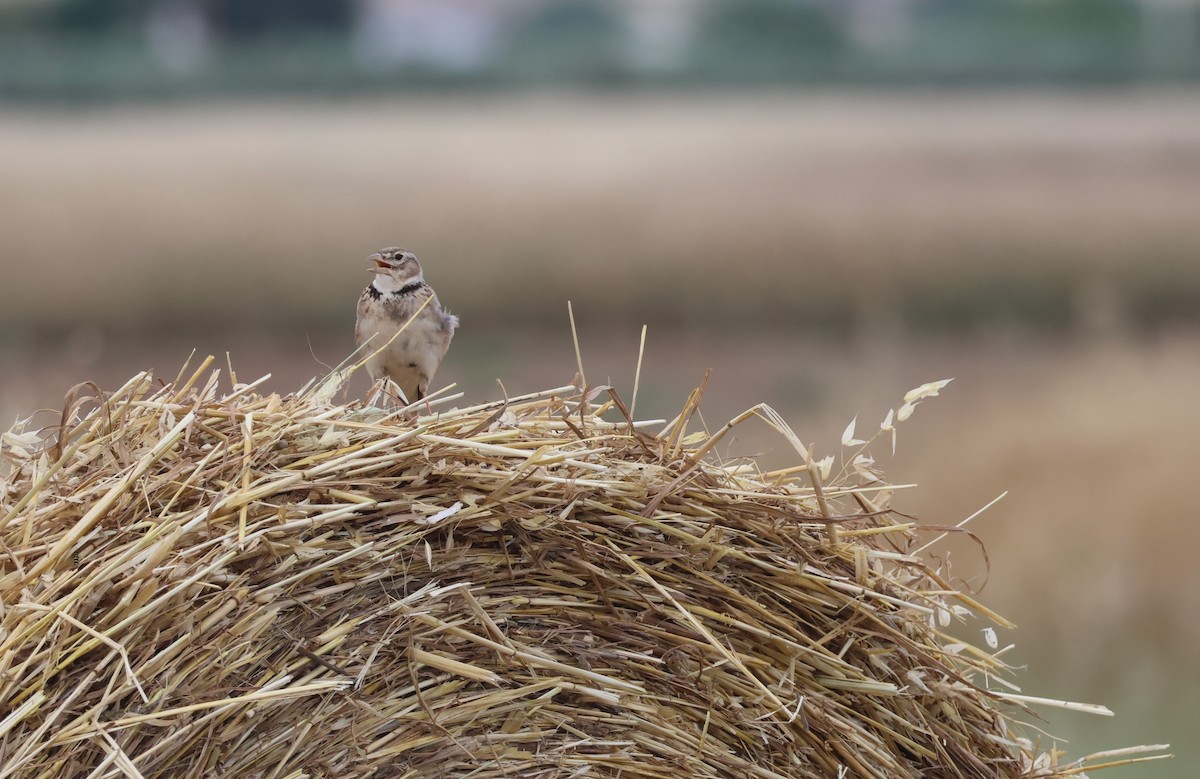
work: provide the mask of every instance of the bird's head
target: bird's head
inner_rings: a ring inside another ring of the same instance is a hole
[[[413,283],[423,281],[422,269],[419,262],[413,253],[400,248],[390,247],[381,250],[367,258],[373,265],[368,270],[375,274],[375,286],[385,292],[397,290]]]

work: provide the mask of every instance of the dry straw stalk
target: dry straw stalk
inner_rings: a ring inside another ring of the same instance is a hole
[[[291,396],[263,395],[247,384],[222,395],[206,364],[162,387],[141,373],[111,395],[83,388],[67,401],[60,424],[46,439],[19,424],[3,436],[0,509],[0,776],[18,779],[73,777],[625,777],[1001,777],[1077,775],[1087,764],[1035,753],[1010,716],[1028,711],[982,685],[1006,672],[995,653],[951,639],[946,626],[977,607],[916,555],[913,524],[886,511],[887,486],[859,464],[829,478],[770,408],[760,407],[738,419],[763,418],[798,446],[800,466],[762,474],[752,461],[724,462],[712,455],[717,436],[688,432],[699,391],[672,423],[633,422],[612,390],[571,387],[447,411],[448,397],[392,414],[360,402],[336,403],[341,374]],[[1096,757],[1103,764],[1138,759],[1120,751]]]

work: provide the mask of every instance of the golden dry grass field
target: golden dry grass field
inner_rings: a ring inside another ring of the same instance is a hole
[[[704,416],[711,427],[759,401],[774,405],[820,453],[836,451],[841,430],[858,413],[860,434],[919,383],[954,376],[957,381],[900,428],[897,458],[883,458],[892,480],[921,483],[897,503],[932,525],[957,523],[1006,489],[1010,495],[970,525],[986,544],[992,573],[981,598],[1016,623],[1014,659],[1031,694],[1109,704],[1115,720],[1049,713],[1049,731],[1071,738],[1070,752],[1171,740],[1177,760],[1117,772],[1115,776],[1192,777],[1196,763],[1200,574],[1193,560],[1200,538],[1191,479],[1198,463],[1200,364],[1200,132],[1200,96],[1191,92],[969,95],[914,92],[891,95],[814,93],[715,96],[499,97],[307,104],[229,104],[83,111],[6,109],[0,117],[0,408],[6,420],[60,402],[68,387],[91,378],[110,388],[144,367],[173,376],[190,349],[231,354],[241,380],[272,372],[271,390],[288,391],[350,351],[354,299],[367,279],[363,257],[383,245],[403,243],[423,257],[429,278],[464,323],[439,380],[458,382],[471,398],[543,388],[568,382],[575,369],[565,300],[573,299],[590,381],[610,379],[629,397],[641,323],[651,323],[638,416],[671,417],[709,367]],[[733,442],[733,453],[760,452],[772,464],[789,462],[785,444],[764,433]],[[950,546],[960,573],[979,576],[978,548],[961,538]]]
[[[140,333],[167,324],[253,321],[264,325],[336,321],[361,278],[360,259],[384,242],[401,241],[420,250],[447,297],[469,312],[540,324],[561,313],[563,299],[585,290],[617,317],[686,323],[832,321],[880,306],[915,306],[914,318],[954,320],[968,303],[991,315],[996,298],[1022,314],[1056,321],[1055,306],[1083,272],[1121,284],[1135,308],[1200,288],[1194,249],[1200,242],[1200,135],[1194,128],[1200,97],[1190,94],[952,96],[918,93],[864,97],[820,93],[729,98],[504,98],[285,106],[235,105],[106,111],[5,112],[0,118],[0,212],[4,228],[3,322],[11,326],[44,309],[45,272],[71,273],[56,302],[60,321],[134,321]]]

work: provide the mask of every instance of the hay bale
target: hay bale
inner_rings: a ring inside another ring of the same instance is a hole
[[[806,452],[798,469],[762,474],[751,463],[724,464],[705,456],[717,437],[686,432],[698,393],[672,424],[631,423],[614,393],[568,387],[466,409],[388,415],[359,403],[333,404],[339,377],[291,396],[261,395],[249,384],[220,397],[215,376],[198,390],[200,371],[157,389],[145,373],[84,409],[69,398],[59,435],[48,442],[19,425],[4,436],[0,508],[0,775],[7,777],[680,777],[995,777],[1059,774],[1052,757],[1037,758],[1009,721],[1014,705],[979,685],[1005,668],[989,651],[951,640],[943,625],[979,607],[913,554],[911,525],[886,512],[879,483],[860,468],[824,483]],[[771,410],[761,407],[741,417],[760,416],[789,434]]]

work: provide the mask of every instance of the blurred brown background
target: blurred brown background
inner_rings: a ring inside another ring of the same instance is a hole
[[[1109,37],[1108,67],[1046,55],[1033,54],[926,56],[917,51],[956,18],[940,3],[906,3],[901,15],[861,1],[853,18],[817,14],[823,3],[758,3],[808,14],[779,43],[761,29],[688,3],[624,3],[628,30],[652,38],[599,63],[571,58],[601,40],[582,3],[500,3],[525,26],[500,46],[506,16],[464,2],[443,46],[422,2],[348,3],[345,18],[287,20],[292,37],[234,33],[222,3],[113,3],[110,26],[79,23],[79,3],[21,2],[0,17],[0,163],[0,412],[8,420],[59,405],[70,386],[90,379],[109,389],[146,367],[171,380],[191,351],[230,357],[241,381],[272,373],[267,389],[286,393],[350,354],[355,300],[368,278],[365,256],[387,244],[414,249],[443,300],[464,322],[438,380],[457,383],[471,401],[537,389],[570,382],[576,367],[565,303],[572,299],[589,380],[610,380],[629,398],[642,323],[650,325],[637,415],[670,418],[710,367],[704,414],[711,428],[757,402],[771,403],[820,454],[839,452],[839,433],[857,413],[861,436],[918,383],[955,376],[956,381],[900,428],[897,457],[876,446],[892,481],[919,484],[896,503],[929,524],[957,523],[1005,490],[1010,494],[971,525],[989,551],[992,573],[981,598],[1020,627],[1003,635],[1025,693],[1111,705],[1114,720],[1046,711],[1046,730],[1070,740],[1069,754],[1170,740],[1177,760],[1119,771],[1116,776],[1192,777],[1196,760],[1200,577],[1191,555],[1200,539],[1191,493],[1200,423],[1200,93],[1193,84],[1195,49],[1172,31],[1194,6],[1097,3],[974,2],[979,18],[994,22],[1003,7],[1057,6],[1078,15],[1038,33],[1054,43],[1094,28]],[[689,56],[686,41],[744,28],[761,35],[729,54],[731,66]],[[748,424],[730,450],[788,464],[786,443]],[[971,585],[983,580],[978,549],[957,540],[942,547]],[[1133,55],[1122,49],[1121,24],[1134,25]],[[775,61],[746,53],[777,50],[804,54]]]

